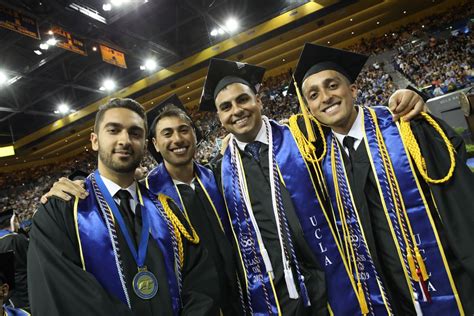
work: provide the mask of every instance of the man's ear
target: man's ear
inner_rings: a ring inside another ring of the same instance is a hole
[[[355,84],[351,84],[350,87],[351,92],[354,99],[358,96],[357,95],[358,90],[356,85]]]
[[[261,111],[262,109],[263,111],[263,103],[260,96],[258,95],[256,95],[256,102],[259,106]]]
[[[92,132],[90,136],[90,140],[91,142],[92,148],[94,151],[98,151],[99,150],[98,135],[96,133]]]

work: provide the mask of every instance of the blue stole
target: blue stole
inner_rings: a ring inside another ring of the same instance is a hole
[[[12,235],[15,234],[15,233],[9,230],[0,230],[0,238],[2,238],[8,235]]]
[[[10,306],[5,304],[4,306],[3,304],[3,308],[7,316],[30,316],[30,314],[24,310],[20,308],[14,308]]]
[[[281,177],[290,196],[301,225],[305,240],[309,245],[326,275],[326,282],[330,307],[335,315],[360,315],[360,309],[356,294],[355,285],[351,280],[339,246],[331,227],[328,223],[328,219],[324,205],[320,204],[318,194],[310,172],[288,127],[279,124],[270,120],[273,136],[273,147]],[[260,315],[268,315],[265,297],[267,293],[274,313],[278,308],[278,299],[272,283],[265,268],[255,233],[245,215],[243,199],[237,182],[238,177],[232,165],[230,150],[228,147],[222,161],[222,179],[224,196],[228,210],[232,231],[240,252],[241,263],[247,279],[246,283],[254,313],[260,312]],[[242,193],[249,195],[249,191]]]
[[[194,171],[196,179],[203,189],[214,211],[220,225],[226,236],[230,236],[230,232],[229,221],[226,212],[225,204],[222,196],[218,188],[217,183],[211,170],[197,163],[194,163]],[[186,208],[185,207],[180,194],[166,168],[164,163],[162,162],[148,174],[145,181],[147,189],[152,193],[156,195],[161,193],[171,197],[182,211],[188,217]]]
[[[129,294],[125,283],[132,280],[125,280],[120,257],[120,251],[116,235],[114,219],[109,208],[105,211],[101,208],[96,196],[91,174],[85,181],[85,187],[89,194],[87,198],[83,200],[76,199],[74,206],[74,212],[83,269],[93,274],[101,285],[111,294],[119,299],[131,309]],[[141,199],[141,207],[148,210],[150,222],[150,233],[157,244],[163,256],[167,275],[168,285],[172,302],[173,314],[178,316],[181,306],[180,289],[181,283],[176,271],[179,266],[175,260],[178,255],[175,251],[173,233],[169,220],[164,213],[163,207],[152,194],[141,185],[137,183]],[[147,268],[153,273],[154,266]]]
[[[365,146],[371,162],[371,169],[378,184],[379,193],[386,217],[390,227],[404,273],[408,288],[412,291],[414,305],[419,307],[425,315],[462,315],[463,311],[435,226],[409,156],[407,152],[399,131],[398,124],[393,122],[392,115],[388,109],[384,107],[361,108],[363,116],[365,137],[361,146]],[[407,245],[400,234],[406,227],[401,226],[393,205],[397,200],[401,202],[411,225],[417,247],[419,248],[427,268],[429,277],[425,290],[429,290],[430,300],[422,300],[423,295],[422,282],[417,282],[410,272],[407,256]],[[337,210],[337,205],[333,170],[331,165],[334,164],[339,188],[342,195],[344,190],[350,193],[349,183],[346,177],[340,149],[332,133],[327,136],[328,151],[323,163],[323,171],[325,175],[333,208]],[[372,302],[377,311],[381,298],[381,294],[376,283],[376,269],[370,269],[371,265],[364,263],[366,277],[364,281],[368,286],[369,294],[366,298]],[[377,128],[380,131],[389,156],[389,162],[395,175],[395,183],[401,193],[401,197],[394,195],[395,189],[389,185],[387,170],[387,163],[383,160],[377,137]],[[351,208],[357,213],[353,199],[352,194],[348,194],[343,200],[344,208]],[[360,242],[365,243],[364,232],[357,219],[352,218],[347,224],[355,225],[359,224],[360,233],[356,238],[362,238]],[[336,222],[340,230],[342,225],[339,217]],[[377,119],[377,125],[372,117],[374,113]],[[331,162],[333,156],[337,160]]]

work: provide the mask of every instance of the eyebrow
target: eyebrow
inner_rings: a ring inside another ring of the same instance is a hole
[[[124,128],[123,124],[115,122],[109,122],[104,125],[104,128],[111,127],[120,128]],[[134,125],[130,127],[129,130],[137,130],[144,131],[144,128],[136,125]]]
[[[177,126],[173,127],[166,127],[162,129],[161,129],[159,133],[161,133],[176,130],[174,129],[178,130],[184,128],[189,128],[189,129],[192,127],[187,124],[184,123]]]
[[[238,96],[233,99],[236,100],[244,96],[249,96],[249,94],[245,92],[242,93],[238,95]],[[218,106],[219,109],[224,105],[231,103],[231,101],[225,101],[221,103]]]
[[[332,81],[342,82],[340,81],[342,80],[338,77],[331,77],[323,80],[323,87]],[[303,92],[305,93],[309,91],[317,90],[319,89],[317,85],[313,84],[307,88],[303,89],[304,90]]]

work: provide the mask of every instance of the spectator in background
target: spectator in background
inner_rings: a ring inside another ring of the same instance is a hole
[[[12,307],[29,308],[27,280],[27,261],[28,239],[23,235],[17,233],[18,227],[15,227],[16,216],[15,216],[12,208],[0,213],[0,253],[11,251],[14,253],[15,259],[15,272],[14,276],[15,282],[15,289],[11,288],[10,291],[10,301]]]

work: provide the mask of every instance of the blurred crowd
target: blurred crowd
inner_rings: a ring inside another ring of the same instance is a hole
[[[474,77],[472,62],[473,42],[470,23],[474,7],[468,3],[464,5],[455,7],[446,13],[427,17],[417,23],[412,23],[376,38],[360,40],[359,44],[346,48],[360,53],[376,55],[385,51],[395,49],[394,66],[419,88],[428,87],[433,96],[440,95],[472,84]],[[58,164],[41,166],[8,174],[0,174],[0,211],[12,208],[19,216],[20,223],[31,217],[36,208],[40,198],[58,178],[70,175],[74,170],[93,171],[96,167],[96,155],[89,150],[76,157],[64,161]],[[286,93],[291,76],[291,68],[281,74],[266,78],[259,90],[264,106],[263,114],[278,121],[286,119],[294,113],[298,112],[298,102],[295,97]],[[390,96],[397,88],[389,74],[384,73],[384,63],[374,63],[365,67],[356,82],[359,89],[357,99],[358,104],[368,106],[385,104]],[[204,137],[199,144],[196,159],[205,164],[219,151],[221,139],[226,135],[214,113],[205,113],[195,111],[190,114]],[[148,155],[142,163],[143,169],[150,171],[157,163]],[[460,24],[459,28],[451,27]]]

